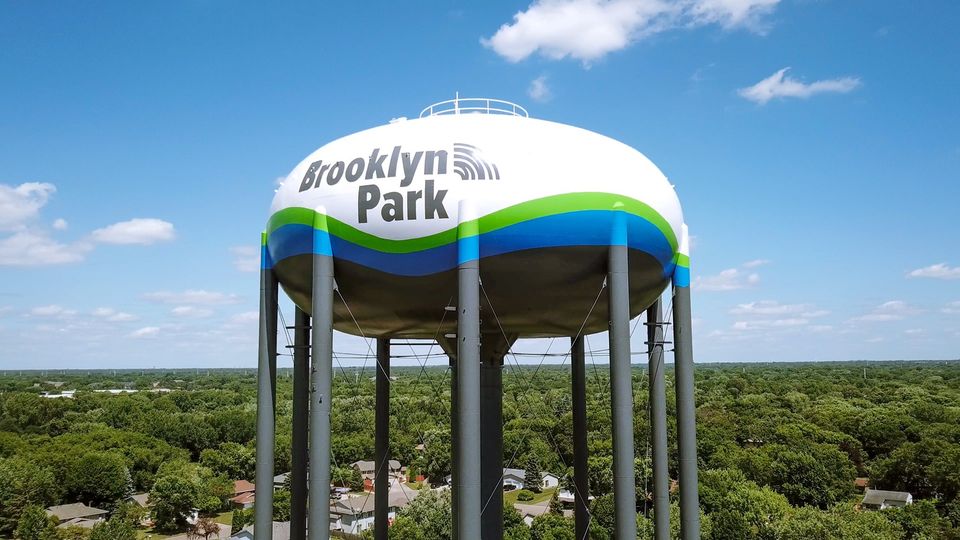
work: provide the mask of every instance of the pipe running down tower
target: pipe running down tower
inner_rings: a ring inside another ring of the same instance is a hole
[[[257,540],[272,540],[272,489],[274,469],[277,307],[279,288],[297,305],[294,356],[294,436],[291,509],[293,537],[325,540],[330,537],[330,424],[333,366],[332,330],[376,338],[377,361],[375,538],[386,539],[389,442],[390,343],[392,339],[436,339],[450,358],[452,379],[452,462],[454,527],[457,540],[502,539],[502,369],[504,357],[517,338],[567,336],[571,343],[576,538],[587,538],[590,516],[588,501],[584,337],[609,331],[615,523],[617,539],[636,536],[636,497],[630,320],[647,312],[656,538],[669,532],[666,422],[663,362],[665,328],[659,298],[672,284],[682,539],[699,539],[695,413],[690,315],[688,234],[676,192],[660,171],[641,153],[607,137],[571,126],[529,118],[523,107],[495,99],[457,99],[428,106],[415,121],[402,119],[329,142],[298,164],[277,191],[262,242],[255,530]]]

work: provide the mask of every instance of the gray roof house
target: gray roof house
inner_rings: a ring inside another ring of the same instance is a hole
[[[291,536],[291,526],[290,522],[275,522],[273,524],[273,540],[290,540]],[[251,524],[245,527],[235,535],[231,536],[228,540],[252,540],[255,538],[254,533],[254,525]]]
[[[93,524],[104,518],[109,513],[108,511],[88,506],[82,503],[73,503],[64,505],[52,506],[46,509],[46,515],[56,517],[60,525],[75,525],[92,528]]]
[[[881,510],[893,507],[901,507],[912,504],[913,500],[911,493],[904,492],[880,490],[876,490],[867,488],[862,501],[862,506],[868,508]]]

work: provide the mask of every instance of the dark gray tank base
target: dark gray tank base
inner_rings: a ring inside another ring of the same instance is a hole
[[[481,293],[481,309],[495,311],[497,317],[482,316],[482,334],[501,334],[497,319],[507,333],[528,337],[576,336],[592,305],[597,302],[581,333],[590,334],[608,330],[607,294],[598,294],[606,278],[609,248],[605,246],[580,246],[529,250],[483,258],[480,262],[481,280],[485,294]],[[444,311],[445,307],[453,304],[457,296],[457,269],[422,277],[396,276],[343,260],[335,260],[336,284],[366,337],[415,338],[432,339],[445,333],[455,332],[457,319]],[[630,317],[636,317],[658,298],[669,282],[660,263],[646,252],[629,249]],[[312,255],[289,257],[276,264],[274,269],[286,293],[300,308],[309,313],[311,295]],[[334,319],[336,330],[355,335],[360,334],[344,303],[336,297]],[[537,268],[551,268],[550,274],[543,274]]]

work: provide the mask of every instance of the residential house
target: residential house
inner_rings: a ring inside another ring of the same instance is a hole
[[[536,517],[549,512],[549,505],[541,504],[531,505],[516,503],[514,506],[520,514],[524,523],[528,526],[531,526],[533,521]]]
[[[903,507],[913,503],[913,499],[911,493],[894,491],[878,490],[867,488],[861,504],[864,508],[881,510],[894,507]]]
[[[334,502],[330,508],[331,520],[330,529],[344,533],[358,535],[374,526],[374,496],[369,495],[346,497]],[[390,492],[388,499],[388,519],[391,523],[396,518],[396,513],[419,495],[418,491],[401,489]]]
[[[255,498],[255,485],[249,481],[243,480],[238,480],[234,482],[234,496],[229,499],[232,505],[236,508],[248,509],[253,507]]]
[[[364,480],[373,480],[376,472],[376,463],[373,461],[361,460],[351,464],[351,466],[359,471]],[[389,466],[389,474],[391,479],[398,478],[402,478],[405,471],[405,467],[402,467],[399,461],[390,459],[388,466]]]
[[[290,540],[291,536],[291,526],[290,522],[275,522],[273,524],[273,540]],[[254,540],[254,525],[252,524],[245,527],[236,534],[230,537],[229,540]]]
[[[94,524],[104,519],[109,512],[108,511],[88,506],[82,503],[73,503],[64,505],[52,506],[46,509],[46,515],[56,517],[58,521],[58,527],[77,526],[92,528]]]
[[[554,488],[558,486],[560,481],[560,477],[553,473],[545,472],[541,474],[541,488],[544,489]]]
[[[503,470],[503,489],[506,491],[511,491],[515,489],[524,489],[524,482],[525,472],[523,469],[505,468]]]

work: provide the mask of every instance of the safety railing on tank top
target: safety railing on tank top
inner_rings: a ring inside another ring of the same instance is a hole
[[[432,104],[421,111],[420,118],[442,115],[452,115],[473,113],[486,114],[509,115],[523,117],[529,117],[527,110],[518,104],[503,100],[488,98],[461,98],[459,96],[453,99]]]

